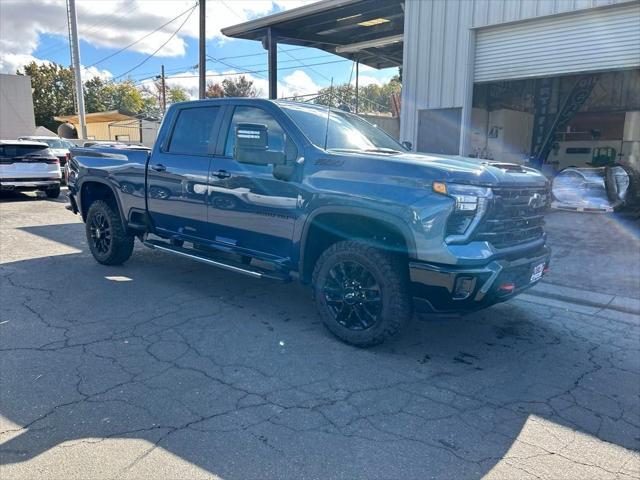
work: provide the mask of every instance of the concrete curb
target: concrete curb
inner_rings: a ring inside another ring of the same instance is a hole
[[[632,314],[636,315],[640,315],[640,299],[588,291],[544,282],[540,282],[534,287],[530,289],[526,292],[527,296],[539,297],[571,304],[583,306],[585,311],[599,310],[603,309]]]

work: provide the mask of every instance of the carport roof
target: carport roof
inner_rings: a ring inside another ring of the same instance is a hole
[[[384,68],[402,65],[404,22],[404,0],[325,0],[316,3],[271,15],[222,29],[222,33],[229,37],[263,41],[270,28],[279,43],[317,48],[377,68]]]

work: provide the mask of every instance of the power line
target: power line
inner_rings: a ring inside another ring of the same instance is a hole
[[[267,73],[268,69],[266,70],[250,70],[230,72],[226,73],[214,74],[210,74],[206,75],[207,78],[222,77],[235,75],[254,74]],[[332,64],[339,63],[350,62],[350,60],[344,59],[340,60],[310,64],[307,66],[315,66]],[[167,81],[174,79],[197,78],[191,75],[179,75],[175,76],[167,77]],[[278,71],[283,70],[287,70],[296,69],[300,66],[289,66],[285,67],[278,68]],[[135,83],[139,84],[156,76],[140,79]]]
[[[128,49],[134,45],[147,38],[161,29],[170,24],[179,18],[188,13],[190,17],[190,15],[198,4],[197,2],[196,5],[184,11],[172,19],[148,33],[142,37],[113,53],[108,55],[97,61],[88,66],[87,68],[94,66],[104,61],[109,59],[118,54]]]
[[[198,5],[197,2],[191,9],[191,11],[182,23],[163,44],[158,47],[154,52],[149,55],[135,66],[127,71],[113,78],[114,81],[124,76],[143,65],[165,46],[170,41],[176,36],[189,19],[191,15],[195,9]]]

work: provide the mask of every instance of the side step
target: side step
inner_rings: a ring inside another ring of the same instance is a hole
[[[147,240],[142,243],[147,247],[164,251],[227,270],[233,272],[243,274],[255,278],[273,280],[284,283],[290,282],[292,278],[288,274],[281,272],[264,269],[257,267],[245,265],[239,262],[219,258],[215,258],[202,252],[182,247],[174,246],[162,241],[152,240]]]

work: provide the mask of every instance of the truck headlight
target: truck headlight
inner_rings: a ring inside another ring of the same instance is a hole
[[[451,197],[455,200],[455,206],[447,224],[447,236],[446,241],[449,243],[463,243],[467,242],[486,211],[488,207],[492,192],[490,188],[477,186],[451,183],[433,182],[433,188],[434,192]]]

